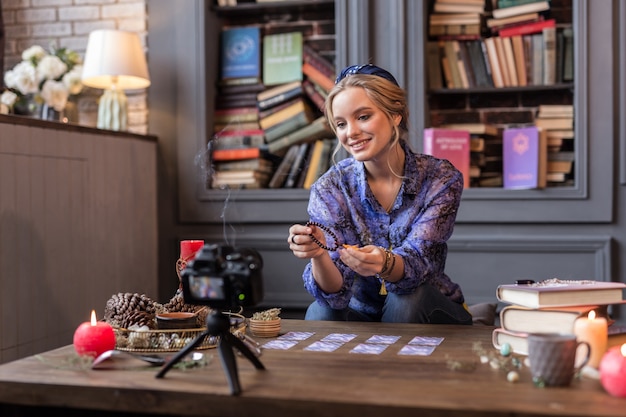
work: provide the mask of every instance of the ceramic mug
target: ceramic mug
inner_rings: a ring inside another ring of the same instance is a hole
[[[575,334],[530,334],[528,338],[530,368],[534,384],[541,386],[569,386],[573,377],[589,360],[591,351],[590,345],[584,341],[577,341]],[[580,345],[586,345],[587,352],[580,363],[576,364],[576,356],[577,350]]]

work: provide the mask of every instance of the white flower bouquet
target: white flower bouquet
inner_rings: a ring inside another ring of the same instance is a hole
[[[37,44],[22,52],[22,61],[4,74],[4,83],[8,89],[3,92],[0,98],[0,104],[8,109],[12,108],[17,104],[25,101],[32,97],[37,104],[45,104],[57,111],[63,111],[66,107],[69,96],[79,94],[82,89],[81,75],[82,71],[82,58],[75,52],[65,48],[51,48],[50,53]]]

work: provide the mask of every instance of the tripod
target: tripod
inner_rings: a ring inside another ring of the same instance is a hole
[[[206,336],[214,336],[219,337],[218,342],[218,349],[222,365],[225,369],[227,378],[231,391],[231,395],[237,395],[241,393],[241,389],[238,376],[236,359],[232,348],[237,348],[249,361],[253,363],[256,369],[265,369],[265,367],[253,352],[239,339],[230,332],[230,321],[229,317],[222,313],[214,310],[207,318],[207,329],[178,353],[157,373],[156,378],[161,378],[178,362],[183,358],[198,345],[199,345]]]

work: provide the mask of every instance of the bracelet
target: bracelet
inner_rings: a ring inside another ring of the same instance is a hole
[[[396,256],[390,250],[391,256],[392,259],[391,264],[388,270],[387,269],[387,274],[383,276],[384,275],[380,274],[380,278],[384,280],[388,278],[392,275],[393,270],[395,266],[396,260]]]
[[[380,279],[384,279],[384,277],[388,277],[389,276],[391,272],[387,275],[384,274],[389,270],[390,261],[392,262],[391,271],[393,268],[394,263],[395,265],[395,257],[391,251],[391,250],[383,248],[382,248],[385,254],[385,258],[383,266],[380,272],[376,274],[376,277]]]

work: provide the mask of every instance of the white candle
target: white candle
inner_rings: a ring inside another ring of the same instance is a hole
[[[593,310],[589,312],[588,317],[581,317],[576,320],[574,326],[574,333],[576,334],[578,341],[584,341],[590,344],[591,349],[591,353],[589,361],[587,365],[596,369],[598,369],[601,360],[607,349],[608,337],[608,329],[607,320],[603,317],[596,317],[596,313]]]

